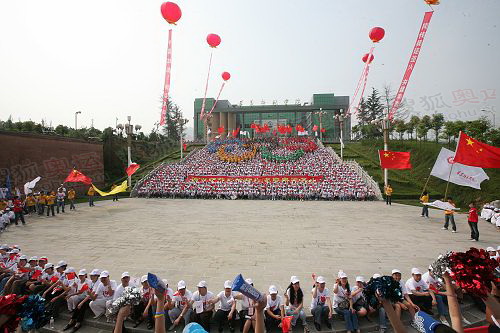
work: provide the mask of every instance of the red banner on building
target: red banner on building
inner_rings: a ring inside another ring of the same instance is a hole
[[[164,89],[162,108],[160,123],[161,127],[166,124],[166,118],[168,106],[168,98],[170,86],[171,71],[172,55],[172,29],[169,30],[167,57],[166,71]]]
[[[429,24],[433,14],[433,12],[426,12],[415,44],[408,64],[405,72],[400,86],[393,104],[389,113],[389,119],[392,119],[398,108],[403,99],[406,88],[419,55],[424,39],[426,33],[428,29]]]
[[[188,175],[186,181],[207,182],[225,182],[229,181],[244,182],[288,182],[292,181],[303,182],[309,182],[313,181],[317,182],[322,181],[323,177],[324,176],[291,175],[293,176],[211,176],[203,175],[199,176],[193,175]]]

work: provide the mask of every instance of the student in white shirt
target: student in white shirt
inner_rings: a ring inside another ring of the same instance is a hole
[[[428,313],[428,314],[432,314],[432,305],[436,303],[434,298],[434,294],[428,290],[428,286],[422,279],[422,274],[418,268],[411,268],[412,277],[406,281],[406,288],[412,302],[416,305],[422,310]]]
[[[190,291],[186,289],[186,284],[184,280],[179,280],[177,287],[177,291],[174,295],[171,307],[168,312],[169,317],[173,325],[168,329],[171,330],[180,323],[181,320],[184,319],[185,326],[190,323],[193,310],[192,309],[192,299],[193,295]]]
[[[150,286],[147,279],[147,275],[143,275],[140,280],[141,287],[140,288],[141,299],[139,303],[133,307],[131,317],[134,322],[134,329],[138,326],[143,322],[143,318],[147,318],[147,325],[148,329],[152,329],[154,325],[154,320],[151,306],[150,301],[154,292]]]
[[[130,274],[127,272],[123,272],[121,276],[121,284],[117,286],[115,290],[114,291],[112,298],[107,300],[106,303],[106,309],[110,309],[112,305],[113,302],[120,297],[123,293],[125,288],[129,286],[130,282]]]
[[[441,284],[434,277],[432,272],[432,268],[430,265],[428,271],[422,275],[422,279],[427,285],[428,290],[433,290],[434,295],[437,306],[439,316],[439,320],[444,324],[449,326],[449,322],[447,320],[445,316],[450,315],[447,306],[447,299],[445,294],[439,294],[439,290],[443,289]]]
[[[304,332],[308,332],[308,329],[306,325],[306,317],[303,308],[304,297],[303,292],[300,286],[300,279],[296,276],[292,276],[290,280],[290,284],[284,294],[285,307],[287,307],[285,312],[287,316],[293,316],[291,323],[293,327],[295,327],[299,318],[300,318],[303,326]]]
[[[336,312],[344,316],[346,329],[348,333],[355,331],[360,332],[358,322],[358,318],[352,302],[350,286],[349,285],[347,273],[340,271],[333,290],[334,296],[333,303],[333,307]]]
[[[267,295],[267,304],[265,308],[265,323],[266,329],[269,333],[273,328],[281,327],[281,321],[284,316],[284,306],[282,302],[281,296],[278,295],[278,291],[276,286],[272,285],[269,288],[269,295]]]
[[[87,296],[86,288],[90,289],[91,280],[87,278],[87,273],[85,269],[81,269],[78,274],[78,279],[76,282],[76,290],[73,292],[68,294],[66,297],[68,309],[71,313],[75,309],[80,302]]]
[[[419,310],[419,306],[415,305],[409,296],[405,283],[401,279],[402,275],[400,269],[392,269],[392,276],[396,281],[400,283],[401,288],[403,297],[400,301],[394,304],[394,308],[397,316],[399,319],[401,316],[401,311],[408,311],[411,318],[415,318],[415,313]]]
[[[214,295],[213,293],[207,290],[207,285],[206,281],[200,281],[197,286],[198,290],[193,293],[192,299],[194,307],[193,317],[193,321],[199,324],[208,332],[210,332],[210,323],[213,313],[213,305],[209,301],[213,299]]]
[[[312,290],[311,312],[314,319],[314,323],[316,330],[320,331],[322,321],[326,322],[326,326],[330,329],[332,328],[331,321],[333,313],[331,296],[328,288],[326,288],[326,279],[322,276],[318,276],[315,280],[315,284]]]
[[[217,296],[209,301],[214,305],[220,302],[220,308],[216,312],[214,316],[214,320],[218,325],[218,331],[222,333],[224,328],[224,324],[227,322],[231,333],[234,333],[234,326],[236,314],[236,298],[235,300],[236,292],[232,292],[232,283],[229,279],[224,282],[224,290],[220,292]]]
[[[113,299],[113,296],[116,289],[116,282],[110,280],[109,276],[109,272],[103,270],[99,276],[101,283],[93,293],[92,291],[90,296],[92,300],[89,305],[95,316],[94,318],[96,319],[100,317],[105,313],[106,307],[106,302]]]
[[[251,327],[255,330],[255,307],[256,303],[255,301],[240,293],[238,293],[234,298],[241,301],[241,310],[239,311],[240,325],[240,332],[244,333],[248,333]],[[249,278],[245,279],[248,284],[253,286],[253,280]]]

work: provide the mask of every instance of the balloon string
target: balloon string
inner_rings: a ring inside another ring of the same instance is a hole
[[[360,98],[357,105],[355,112],[360,109],[359,108],[361,103],[361,101],[363,97],[367,82],[367,80],[369,72],[369,64],[366,69],[366,73],[365,74],[363,87],[361,93]]]
[[[201,109],[200,117],[203,119],[206,102],[206,98],[208,87],[209,80],[211,67],[213,52],[214,51],[211,51],[210,56],[208,71],[206,83],[205,89],[204,96]]]
[[[211,109],[209,113],[207,115],[207,119],[211,115],[216,106],[222,91],[225,85],[225,82],[223,82],[220,89],[214,104]]]
[[[166,119],[168,104],[168,98],[170,86],[171,71],[172,55],[172,29],[169,29],[167,55],[166,70],[163,95],[162,106],[162,110],[161,114],[160,125],[164,125],[166,123]]]
[[[348,112],[347,110],[347,115],[351,114],[351,109],[355,102],[360,88],[362,83],[365,78],[365,76],[367,73],[367,69],[369,65],[370,59],[373,53],[375,46],[372,46],[370,50],[363,70],[360,78],[357,85],[355,92],[353,96],[352,101],[349,105]],[[362,94],[361,97],[362,99]]]

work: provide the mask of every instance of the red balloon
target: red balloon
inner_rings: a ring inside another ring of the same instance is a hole
[[[177,21],[181,18],[182,14],[180,7],[176,4],[172,2],[166,2],[161,5],[161,12],[164,19],[170,24],[176,24]]]
[[[366,63],[368,59],[368,55],[370,54],[366,54],[362,57],[362,61],[365,63]],[[369,63],[371,63],[374,59],[373,53],[370,57]]]
[[[376,43],[383,39],[385,34],[385,30],[383,28],[379,27],[375,27],[371,29],[369,33],[369,37],[372,41]]]
[[[209,34],[206,39],[208,44],[211,46],[209,47],[216,48],[221,42],[221,38],[216,34]]]
[[[222,77],[224,81],[228,81],[229,80],[231,76],[229,72],[223,72],[222,75]]]

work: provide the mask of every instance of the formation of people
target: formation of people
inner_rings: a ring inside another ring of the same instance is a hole
[[[285,143],[276,138],[254,139],[237,139],[220,140],[194,152],[181,162],[164,164],[159,167],[137,186],[137,196],[144,197],[194,198],[262,199],[279,200],[374,200],[375,192],[362,178],[353,167],[336,159],[329,149],[316,145],[313,151],[308,142],[291,143],[289,138]],[[311,178],[302,180],[290,179],[251,181],[247,177],[272,177],[274,176],[310,176]],[[298,151],[303,146],[304,153],[297,159],[287,161],[286,157]],[[200,181],[196,176],[224,176],[227,178]],[[275,154],[276,161],[263,158],[261,150]],[[249,158],[249,152],[254,153],[259,148],[254,157]],[[322,177],[319,181],[311,177]]]
[[[56,319],[65,308],[71,313],[71,318],[63,330],[77,331],[82,325],[87,312],[91,311],[95,319],[105,315],[113,305],[113,301],[121,297],[128,287],[134,286],[140,289],[141,300],[139,304],[133,306],[127,316],[134,322],[134,328],[146,320],[148,329],[154,328],[155,317],[164,316],[165,328],[172,330],[178,326],[196,322],[208,332],[215,328],[221,333],[226,327],[233,333],[239,320],[240,331],[246,333],[255,328],[257,302],[238,292],[232,291],[232,281],[226,280],[218,286],[209,286],[206,281],[197,282],[194,293],[182,279],[171,286],[168,280],[162,280],[164,305],[158,308],[154,289],[150,286],[147,274],[137,279],[123,271],[118,282],[108,271],[95,268],[88,270],[84,268],[76,269],[63,260],[51,263],[46,256],[37,256],[24,254],[18,245],[9,246],[5,244],[0,247],[0,291],[2,295],[40,294],[45,300],[50,315]],[[368,280],[361,276],[351,278],[343,271],[339,271],[331,281],[323,276],[312,274],[312,281],[303,281],[297,276],[291,276],[287,288],[282,290],[275,285],[270,285],[267,291],[266,303],[263,308],[265,329],[269,331],[282,327],[285,316],[291,316],[291,327],[301,327],[307,333],[306,315],[310,312],[305,308],[310,303],[310,310],[316,330],[331,329],[333,315],[338,314],[343,317],[347,332],[360,332],[358,319],[373,314],[378,317],[380,332],[384,332],[388,327],[386,308],[381,303],[374,305],[368,302],[363,292]],[[402,270],[394,269],[390,272],[382,272],[399,282],[402,293],[401,299],[391,305],[397,319],[406,311],[415,319],[415,312],[422,311],[435,316],[442,324],[449,325],[448,316],[447,295],[444,284],[437,279],[430,265],[424,272],[414,267],[404,279]],[[487,248],[489,256],[500,264],[500,246]],[[459,288],[454,289],[459,300],[464,296]],[[246,283],[253,285],[254,281],[247,277]],[[378,272],[373,278],[382,276]],[[498,265],[496,274],[500,274]]]

